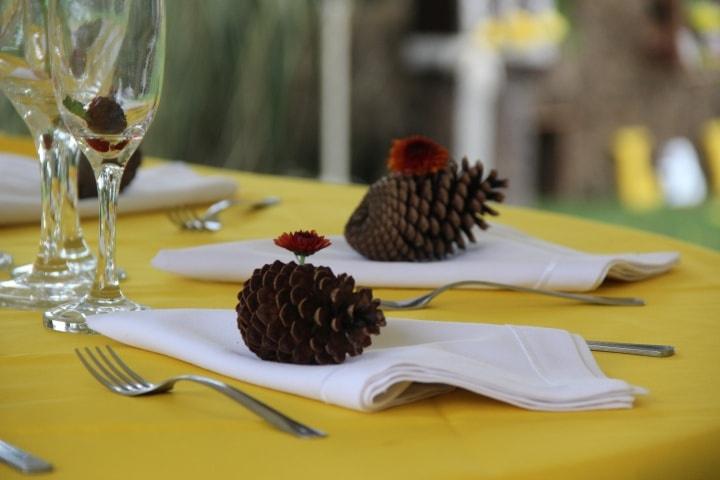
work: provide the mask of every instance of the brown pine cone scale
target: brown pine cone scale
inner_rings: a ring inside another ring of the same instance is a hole
[[[329,267],[276,262],[255,270],[238,294],[237,315],[237,324],[242,337],[248,348],[262,359],[287,363],[306,364],[335,364],[343,362],[347,357],[361,354],[371,343],[371,335],[377,335],[386,322],[378,300],[373,298],[371,289],[363,288],[355,289],[355,280],[347,274],[335,275]]]
[[[453,160],[442,169],[434,173],[416,174],[391,173],[370,186],[365,196],[350,218],[345,227],[345,238],[354,249],[371,260],[388,261],[422,261],[441,260],[466,247],[466,241],[476,242],[472,230],[476,224],[483,230],[489,226],[484,219],[483,215],[498,215],[497,211],[487,205],[488,201],[502,202],[504,195],[498,190],[507,186],[507,180],[498,178],[497,173],[494,169],[483,180],[483,167],[480,162],[470,165],[467,159],[463,159],[459,168]]]

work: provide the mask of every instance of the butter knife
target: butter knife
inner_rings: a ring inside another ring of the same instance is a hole
[[[587,345],[589,346],[590,350],[607,352],[660,357],[672,356],[675,352],[673,346],[669,345],[643,344],[615,342],[603,341],[586,340]]]
[[[0,439],[0,461],[6,463],[24,473],[33,473],[48,472],[53,469],[53,465],[34,455],[4,441]]]

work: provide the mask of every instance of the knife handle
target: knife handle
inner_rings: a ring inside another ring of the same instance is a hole
[[[618,353],[622,353],[648,356],[663,357],[672,356],[674,353],[674,347],[669,345],[641,344],[616,342],[587,340],[586,342],[591,350]]]
[[[53,466],[48,462],[4,441],[0,440],[0,460],[24,473],[33,473],[48,472],[52,470]]]

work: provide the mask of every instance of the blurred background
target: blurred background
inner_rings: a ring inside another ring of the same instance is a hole
[[[392,0],[168,0],[168,49],[164,91],[157,117],[142,146],[145,154],[208,165],[268,173],[320,178],[328,181],[370,183],[382,175],[392,139],[412,134],[424,134],[447,146],[455,158],[479,159],[511,180],[508,203],[558,211],[648,229],[720,250],[720,2],[708,0]],[[24,125],[4,97],[0,103],[0,129],[9,134],[25,134]]]

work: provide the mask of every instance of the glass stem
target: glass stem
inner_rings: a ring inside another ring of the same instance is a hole
[[[123,297],[119,287],[115,259],[117,205],[123,168],[114,162],[106,162],[95,169],[95,173],[97,182],[100,212],[99,235],[98,241],[99,245],[96,273],[90,295],[98,299],[107,300],[119,299]]]
[[[37,256],[33,264],[33,270],[37,272],[56,272],[68,269],[67,263],[61,256],[61,245],[62,239],[61,220],[64,186],[65,165],[62,160],[58,146],[61,142],[60,139],[56,139],[52,133],[36,134],[35,142],[40,162],[41,180],[41,208],[40,243]]]
[[[78,210],[78,169],[81,156],[81,151],[73,137],[65,132],[65,142],[63,142],[63,151],[67,166],[65,196],[63,208],[63,223],[62,227],[63,245],[63,256],[70,262],[79,263],[92,261],[92,254],[83,236]]]

